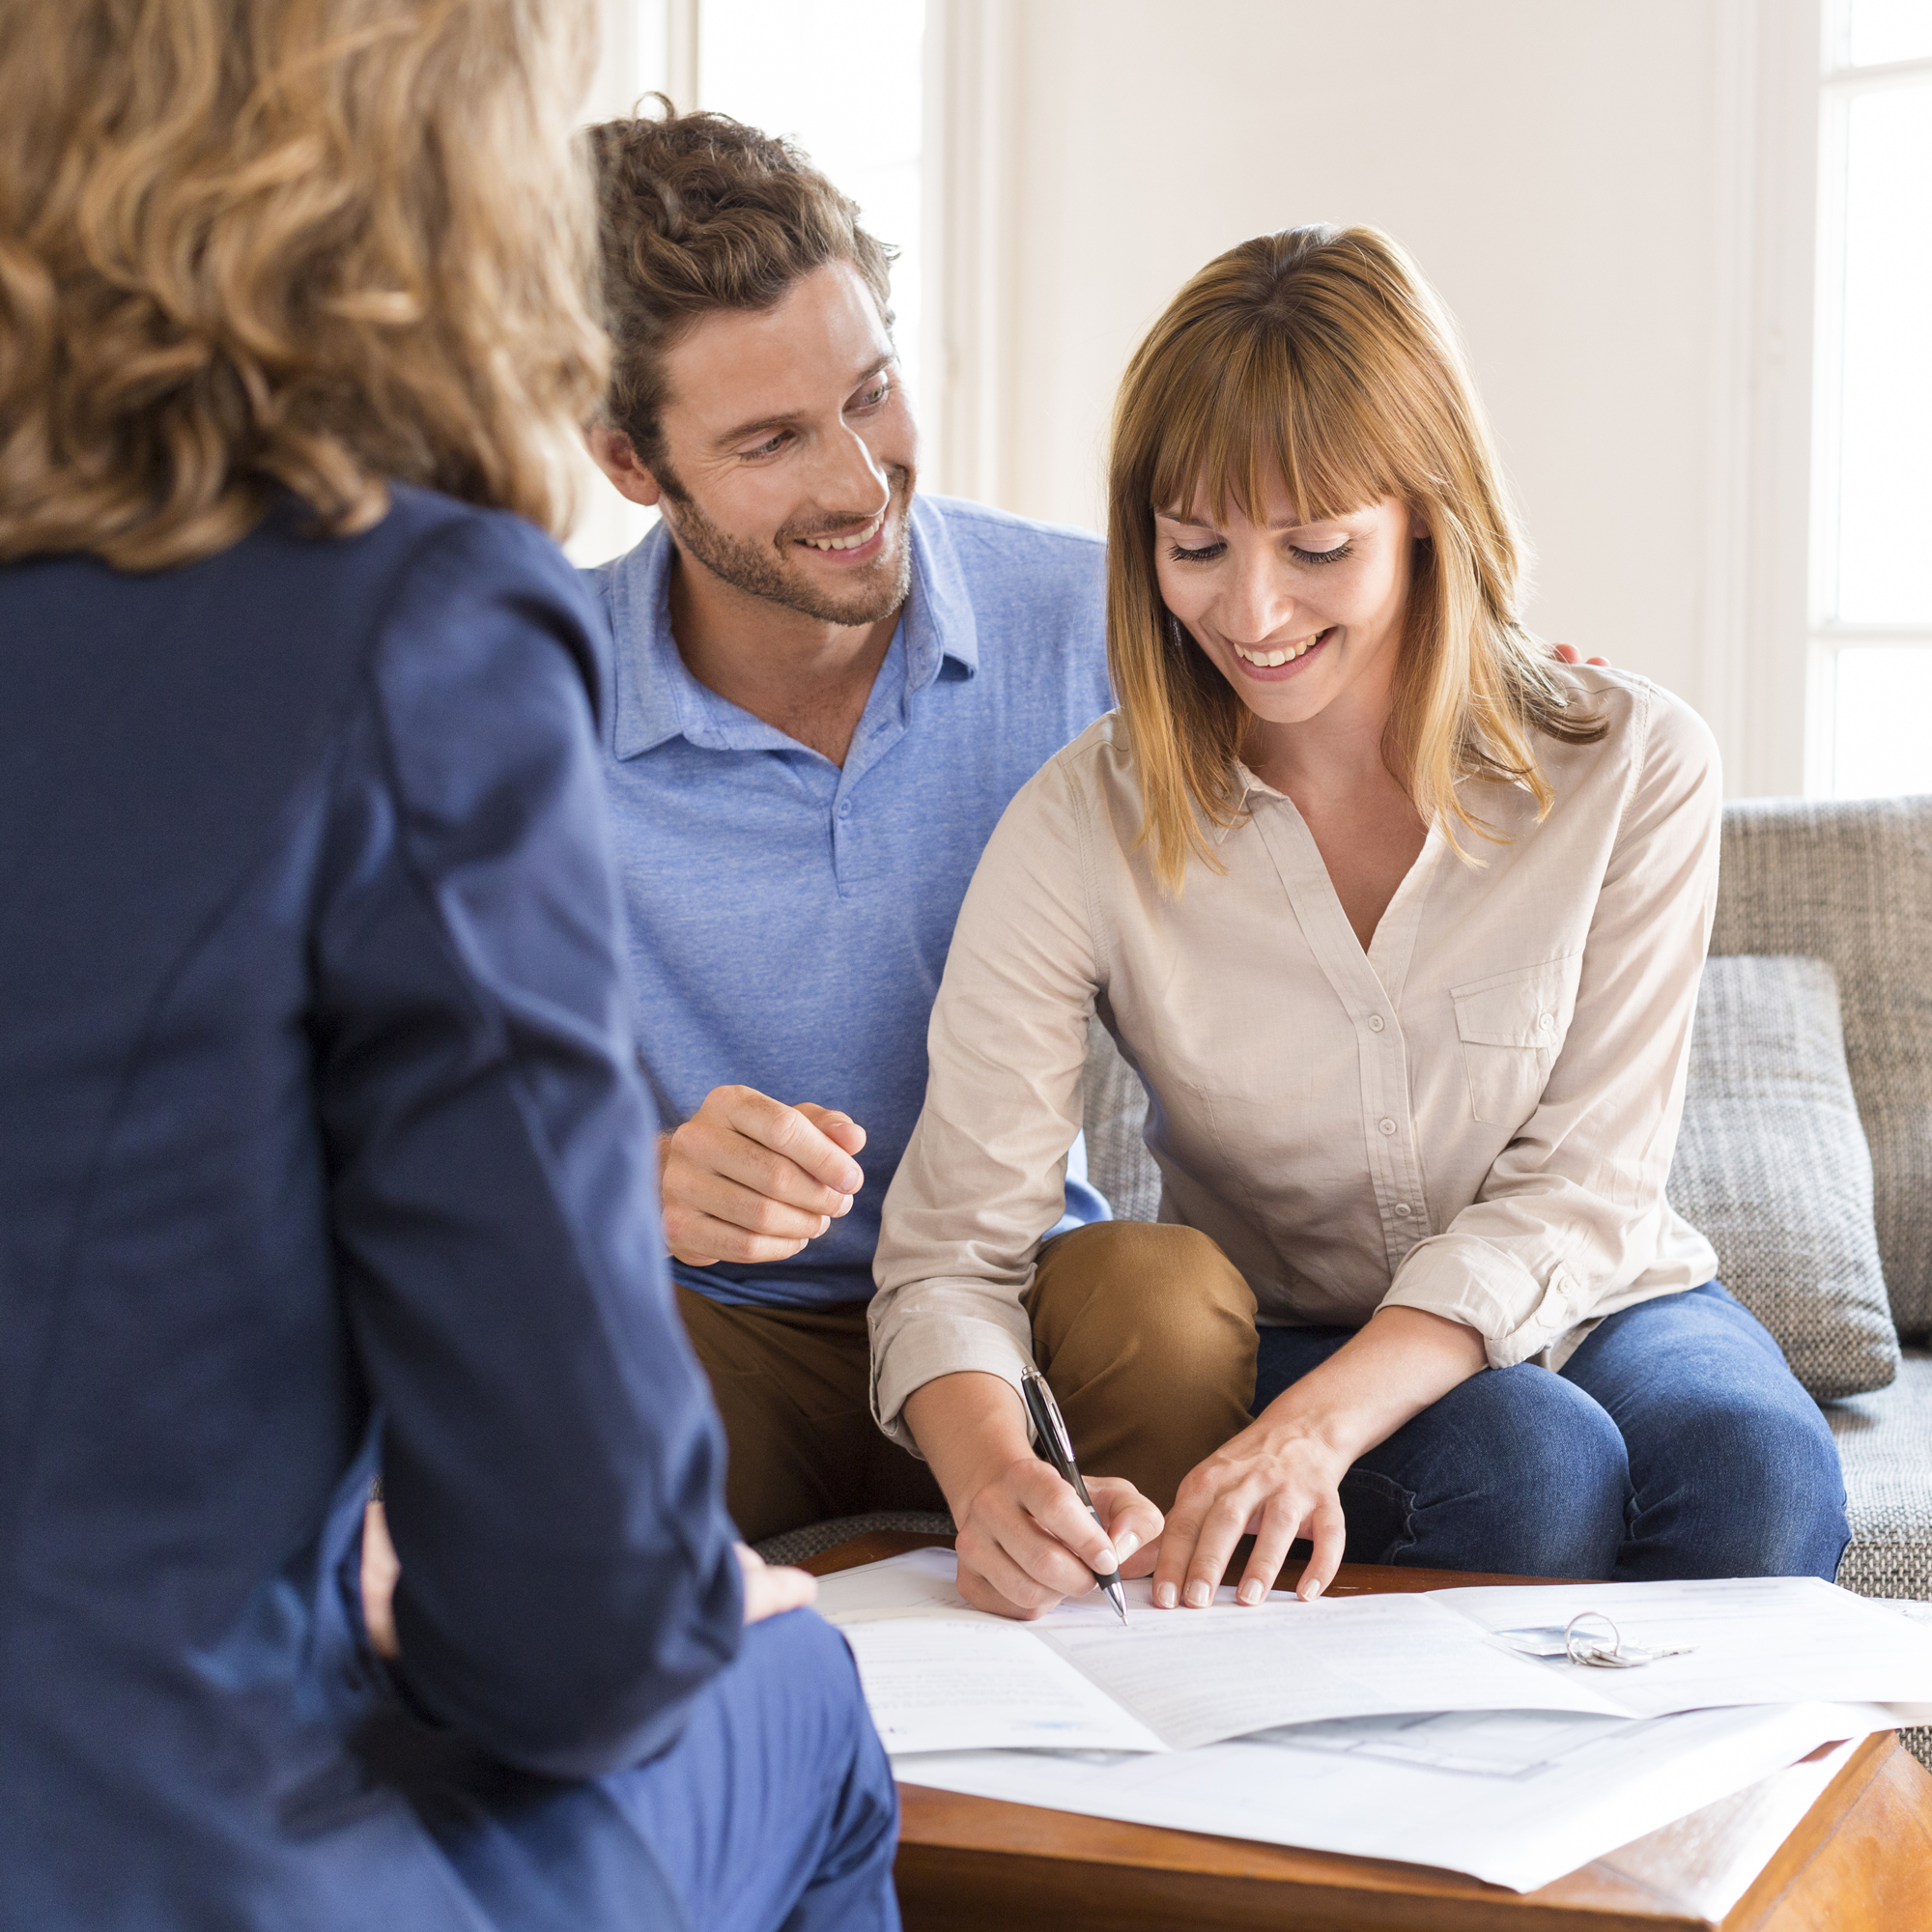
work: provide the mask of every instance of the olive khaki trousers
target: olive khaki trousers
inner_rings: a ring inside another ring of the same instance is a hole
[[[1057,1237],[1044,1246],[1027,1301],[1036,1362],[1054,1388],[1085,1474],[1125,1477],[1165,1512],[1185,1473],[1248,1424],[1258,1356],[1254,1298],[1242,1277],[1206,1236],[1179,1227],[1122,1222],[1094,1224]],[[724,1420],[729,1446],[727,1504],[743,1537],[753,1543],[810,1522],[873,1511],[947,1509],[927,1465],[885,1437],[870,1417],[867,1304],[793,1309],[722,1304],[679,1286],[677,1303]]]

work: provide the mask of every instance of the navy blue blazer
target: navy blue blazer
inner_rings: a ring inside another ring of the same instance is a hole
[[[666,1747],[693,1692],[735,1653],[743,1608],[715,1414],[668,1296],[656,1214],[651,1116],[635,1068],[594,724],[602,625],[555,547],[521,521],[403,490],[383,524],[357,539],[314,539],[292,502],[220,557],[149,576],[65,556],[0,568],[0,1924],[8,1928],[474,1928],[484,1921],[439,1854],[410,1782],[424,1739],[547,1780],[597,1774]],[[367,1650],[355,1577],[361,1500],[379,1454],[400,1554],[401,1684]]]

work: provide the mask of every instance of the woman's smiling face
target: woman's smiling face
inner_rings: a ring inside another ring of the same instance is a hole
[[[1189,503],[1155,507],[1156,577],[1166,605],[1261,721],[1292,725],[1313,720],[1348,692],[1356,703],[1386,705],[1407,600],[1413,542],[1424,530],[1406,505],[1392,497],[1336,518],[1302,522],[1277,477],[1256,520],[1231,500],[1226,519],[1216,522],[1205,488]]]

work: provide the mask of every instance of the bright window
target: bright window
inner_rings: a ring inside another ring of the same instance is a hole
[[[922,177],[924,7],[916,0],[698,0],[697,88],[700,104],[796,142],[819,169],[860,206],[862,225],[898,252],[893,272],[895,337],[908,387],[919,397],[923,265]]]
[[[1819,291],[1810,641],[1809,790],[1834,797],[1932,790],[1932,0],[1839,0],[1830,9],[1821,124]]]

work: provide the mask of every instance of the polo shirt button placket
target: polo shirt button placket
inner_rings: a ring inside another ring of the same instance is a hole
[[[856,835],[852,823],[852,808],[850,798],[838,800],[835,808],[832,829],[835,876],[841,898],[856,888],[849,869],[856,859]]]

